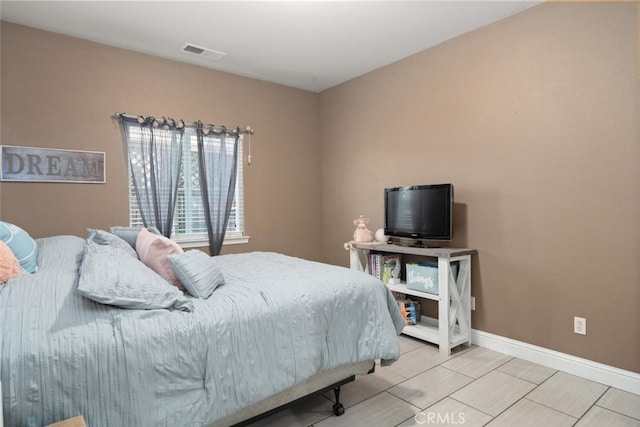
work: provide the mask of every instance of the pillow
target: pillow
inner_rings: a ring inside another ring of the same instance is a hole
[[[160,235],[156,235],[143,228],[140,230],[136,239],[136,251],[140,260],[151,269],[183,291],[186,291],[174,273],[168,258],[168,255],[176,253],[184,253],[183,249],[175,242],[164,236]]]
[[[215,263],[213,258],[199,250],[190,250],[180,254],[172,254],[168,256],[172,268],[174,273],[190,295],[197,298],[208,298],[218,286],[224,284],[224,278],[219,268]]]
[[[11,250],[19,262],[21,267],[26,271],[30,273],[35,273],[37,270],[37,246],[34,240],[30,237],[28,233],[16,225],[1,221],[0,222],[0,238]]]
[[[21,274],[22,271],[18,260],[15,256],[11,250],[4,242],[0,240],[0,283],[4,283],[10,279],[17,277]]]
[[[110,232],[121,238],[127,242],[131,247],[135,249],[136,245],[136,239],[138,234],[142,227],[132,227],[114,226],[110,228]],[[154,234],[161,235],[160,231],[155,227],[147,227],[147,229]]]
[[[126,241],[114,234],[101,230],[87,228],[88,239],[100,245],[108,245],[120,248],[127,253],[136,258],[138,257],[136,252]]]
[[[79,277],[77,291],[85,297],[100,303],[130,309],[150,309],[167,308],[185,311],[193,311],[193,302],[186,297],[175,287],[171,285],[163,278],[147,267],[137,259],[132,257],[121,248],[108,245],[99,245],[88,239],[85,245],[82,262],[79,271]]]

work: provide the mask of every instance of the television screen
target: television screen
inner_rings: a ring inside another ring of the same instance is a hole
[[[452,218],[453,202],[453,184],[437,184],[435,185],[425,185],[389,188],[385,188],[385,206],[384,231],[387,236],[429,240],[450,241],[453,236]]]

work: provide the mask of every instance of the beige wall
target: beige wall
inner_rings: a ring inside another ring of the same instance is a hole
[[[455,245],[473,247],[480,251],[474,262],[472,293],[478,300],[472,319],[474,328],[640,373],[640,207],[638,131],[638,7],[636,3],[563,3],[544,4],[323,92],[320,96],[323,260],[346,265],[349,257],[342,247],[353,231],[352,220],[362,213],[370,217],[372,230],[383,225],[383,187],[453,181],[456,191]],[[573,335],[573,316],[587,318],[588,336]]]
[[[19,224],[35,237],[63,234],[85,235],[86,227],[106,228],[112,225],[128,224],[127,180],[123,146],[118,125],[110,117],[116,112],[173,117],[219,124],[251,126],[257,131],[252,138],[252,165],[244,168],[246,229],[251,238],[249,245],[224,246],[223,252],[259,250],[270,250],[313,259],[319,258],[319,246],[308,243],[319,240],[319,227],[318,98],[313,93],[179,63],[3,22],[1,37],[2,48],[1,79],[1,144],[12,145],[105,151],[107,159],[107,184],[1,183],[1,219]],[[306,238],[300,240],[302,229]]]
[[[229,251],[270,250],[347,266],[348,256],[341,246],[353,234],[352,220],[361,213],[370,216],[372,230],[382,225],[382,189],[389,186],[453,181],[456,187],[455,244],[480,250],[473,264],[473,293],[478,299],[472,327],[640,373],[640,175],[638,85],[638,35],[637,4],[544,4],[353,80],[318,95],[9,24],[2,22],[1,79],[2,144],[107,151],[107,185],[0,183],[0,218],[23,226],[36,237],[64,233],[84,235],[84,228],[127,223],[126,173],[119,130],[109,117],[117,111],[253,126],[256,130],[252,143],[253,165],[245,169],[247,230],[252,243],[223,249]],[[588,318],[588,336],[572,334],[573,315]],[[224,105],[213,101],[212,94],[224,96]],[[62,123],[75,124],[69,131],[58,127]]]

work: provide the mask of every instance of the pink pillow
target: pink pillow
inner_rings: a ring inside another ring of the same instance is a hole
[[[186,290],[176,277],[171,266],[168,255],[173,254],[184,253],[183,249],[175,242],[164,236],[151,233],[146,228],[142,228],[138,233],[136,240],[136,251],[140,260],[146,265],[160,275],[184,292]]]
[[[22,272],[20,265],[18,260],[12,251],[7,245],[7,244],[0,240],[0,284],[4,283],[10,279],[20,276]]]

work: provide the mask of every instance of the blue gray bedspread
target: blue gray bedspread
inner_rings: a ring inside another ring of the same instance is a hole
[[[403,324],[395,302],[383,283],[361,272],[272,253],[251,253],[215,257],[226,281],[207,299],[188,298],[193,302],[193,312],[163,309],[130,310],[97,303],[76,292],[85,240],[70,235],[39,239],[39,272],[11,280],[0,287],[0,378],[2,385],[4,420],[6,426],[40,426],[76,415],[83,415],[89,426],[194,426],[210,424],[321,372],[346,363],[378,359],[393,361],[399,357],[397,336]]]

